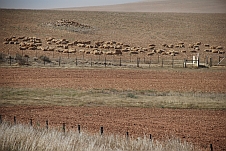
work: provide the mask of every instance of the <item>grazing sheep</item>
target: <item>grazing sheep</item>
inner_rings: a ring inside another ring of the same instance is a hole
[[[26,50],[28,48],[26,47],[19,47],[20,50]]]
[[[155,54],[154,52],[150,52],[146,54],[149,56],[151,56]]]
[[[139,54],[139,52],[137,51],[130,51],[130,54]]]
[[[220,52],[216,49],[213,49],[212,52],[213,53],[217,53]]]
[[[223,49],[223,46],[217,46],[216,49]]]
[[[191,53],[197,53],[197,50],[193,49],[194,50],[190,50]]]
[[[225,51],[223,50],[221,50],[217,53],[221,54],[225,54]]]

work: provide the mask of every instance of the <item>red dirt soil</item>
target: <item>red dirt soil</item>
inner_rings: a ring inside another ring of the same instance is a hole
[[[163,109],[141,108],[125,108],[103,107],[62,107],[58,106],[52,107],[23,107],[15,106],[13,107],[0,107],[0,113],[3,119],[9,121],[13,122],[13,116],[16,116],[17,121],[20,122],[29,124],[31,117],[35,126],[38,122],[43,128],[45,125],[45,121],[48,120],[50,128],[55,127],[62,127],[62,123],[66,123],[66,129],[73,129],[77,131],[77,125],[81,124],[81,130],[90,132],[99,133],[101,125],[104,127],[104,133],[113,134],[125,135],[128,130],[129,135],[135,138],[138,137],[148,136],[151,134],[154,139],[165,139],[168,137],[175,136],[192,143],[206,150],[210,150],[210,145],[212,143],[215,151],[226,150],[226,111],[202,110],[176,109]]]
[[[226,150],[226,113],[224,110],[220,111],[214,110],[163,109],[143,108],[93,107],[47,107],[35,106],[37,107],[27,106],[23,107],[19,106],[12,106],[10,107],[0,107],[0,113],[3,119],[13,121],[13,116],[16,116],[19,122],[28,123],[30,118],[44,126],[46,120],[49,120],[50,127],[62,126],[62,123],[65,122],[67,128],[72,128],[76,130],[78,124],[81,125],[82,131],[95,132],[99,132],[100,127],[104,126],[104,133],[117,134],[123,135],[128,131],[131,137],[142,137],[145,133],[148,137],[151,133],[154,139],[163,139],[169,136],[175,136],[190,142],[206,150],[210,150],[209,145],[213,144],[214,150]],[[169,70],[161,69],[157,70],[127,69],[74,69],[40,68],[0,68],[0,87],[29,88],[55,88],[92,89],[102,89],[143,90],[172,91],[186,92],[190,91],[226,93],[226,86],[225,71],[221,70],[176,70]]]
[[[194,91],[203,92],[207,92],[226,93],[226,81],[225,77],[226,73],[224,70],[220,71],[197,70],[189,70],[147,70],[113,69],[70,69],[36,68],[0,68],[0,87],[28,87],[35,88],[59,88],[90,89],[107,89],[130,90],[145,90],[168,91],[189,92]]]

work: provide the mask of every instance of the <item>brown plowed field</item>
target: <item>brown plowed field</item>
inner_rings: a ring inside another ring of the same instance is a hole
[[[4,119],[13,121],[13,116],[16,116],[18,121],[28,123],[30,118],[34,119],[35,123],[39,122],[43,127],[48,118],[50,127],[60,126],[65,121],[67,128],[71,128],[76,129],[77,124],[81,125],[83,131],[95,132],[99,132],[100,127],[103,126],[105,133],[125,134],[127,130],[131,136],[135,137],[152,134],[153,138],[158,139],[163,139],[169,136],[175,136],[193,143],[205,149],[209,150],[209,145],[213,144],[215,150],[226,150],[226,111],[220,111],[211,110],[163,109],[141,108],[86,107],[35,107],[27,106],[25,107],[16,106],[12,107],[0,107],[0,113]],[[39,68],[0,68],[0,87],[31,88],[58,88],[91,89],[111,89],[129,90],[127,89],[138,90],[177,91],[183,92],[192,91],[226,93],[225,71],[215,70],[217,71],[197,70],[165,70],[161,69],[157,70],[144,70],[140,69],[136,70],[126,69],[67,69]]]
[[[104,127],[104,133],[125,135],[128,130],[130,136],[135,137],[143,137],[145,134],[148,138],[151,133],[153,138],[159,140],[174,136],[190,142],[208,151],[210,150],[209,144],[213,144],[214,150],[218,151],[221,150],[226,150],[226,111],[202,110],[193,110],[163,109],[141,108],[122,108],[100,107],[28,107],[22,107],[16,106],[14,107],[0,107],[0,114],[3,115],[3,118],[8,120],[13,121],[13,116],[16,116],[18,122],[29,123],[32,117],[34,125],[39,124],[44,127],[46,120],[49,120],[49,127],[62,127],[62,122],[66,123],[66,128],[77,130],[77,125],[80,124],[82,131],[99,133],[101,125]]]
[[[1,75],[0,84],[1,87],[14,87],[57,88],[91,89],[107,89],[130,90],[145,90],[168,91],[191,92],[195,91],[202,92],[209,92],[226,93],[226,81],[225,77],[226,73],[224,70],[215,70],[210,71],[206,70],[199,70],[195,71],[187,70],[162,70],[164,69],[156,70],[145,70],[139,69],[135,70],[127,69],[123,70],[123,69],[75,69],[39,68],[0,68],[0,77]]]

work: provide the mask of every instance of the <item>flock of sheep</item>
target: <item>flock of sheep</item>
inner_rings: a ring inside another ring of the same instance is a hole
[[[200,50],[200,46],[202,45],[205,47],[204,51],[209,52],[223,54],[225,53],[224,48],[221,46],[211,46],[208,44],[203,44],[201,42],[197,42],[193,44],[189,44],[188,46],[189,50],[185,50],[185,46],[184,42],[178,42],[176,45],[172,44],[162,44],[160,49],[159,50],[155,44],[150,44],[146,47],[134,47],[120,42],[112,41],[98,41],[94,42],[88,41],[81,41],[77,40],[72,42],[66,39],[58,39],[51,37],[46,38],[43,43],[42,39],[40,38],[34,37],[30,37],[20,36],[22,37],[11,36],[13,37],[5,38],[3,43],[6,44],[14,44],[19,45],[19,49],[22,50],[32,50],[49,51],[53,51],[61,53],[78,53],[98,55],[123,55],[123,53],[132,54],[145,54],[149,56],[156,54],[167,55],[175,56],[181,53],[186,53],[189,51],[192,53],[198,53]]]

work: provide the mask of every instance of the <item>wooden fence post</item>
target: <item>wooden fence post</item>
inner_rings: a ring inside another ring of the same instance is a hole
[[[140,58],[137,58],[137,67],[139,67]]]
[[[78,131],[80,134],[80,125],[78,125]]]
[[[63,123],[63,131],[65,134],[65,123]]]
[[[101,127],[100,132],[102,136],[103,134],[103,127]]]
[[[210,58],[209,66],[212,67],[212,58],[210,56],[209,60]]]
[[[213,147],[211,143],[210,146],[210,150],[213,151]]]
[[[0,125],[2,122],[2,115],[0,115]]]
[[[129,132],[127,130],[126,135],[127,139],[129,139]]]
[[[105,63],[104,64],[106,68],[106,63],[107,65],[106,60],[106,56],[105,59]]]
[[[46,128],[48,131],[48,120],[46,120]]]
[[[150,133],[150,140],[152,140],[152,135]]]
[[[92,57],[91,59],[91,68],[92,66]]]
[[[121,61],[121,56],[120,58],[120,62],[119,66],[122,66]]]
[[[183,67],[186,68],[186,64],[187,60],[185,58],[184,61]]]
[[[14,115],[14,124],[16,124],[16,117]]]

